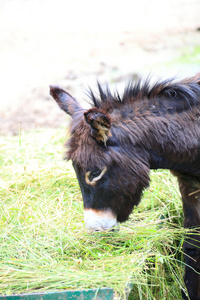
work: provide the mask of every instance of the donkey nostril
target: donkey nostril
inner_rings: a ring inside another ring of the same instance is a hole
[[[109,232],[107,233],[117,232],[121,229],[120,228],[119,224],[116,225],[110,229],[97,229],[91,230],[93,229],[87,229],[91,232]]]
[[[113,229],[107,230],[110,232],[118,232],[120,229],[120,227],[118,223],[117,225],[112,228]]]

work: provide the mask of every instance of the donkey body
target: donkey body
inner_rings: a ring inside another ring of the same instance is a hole
[[[184,227],[189,228],[196,228],[200,226],[200,75],[179,81],[168,80],[151,85],[148,80],[129,84],[121,98],[117,92],[114,96],[107,87],[104,91],[99,84],[99,98],[90,91],[93,107],[88,110],[84,110],[73,97],[64,90],[56,86],[50,86],[50,93],[64,111],[72,117],[71,128],[71,136],[67,144],[67,158],[72,160],[82,193],[84,205],[84,211],[86,226],[92,230],[107,230],[127,220],[134,207],[139,204],[144,189],[148,187],[150,181],[149,176],[150,169],[169,169],[178,179],[183,204],[184,218]],[[195,231],[194,235],[186,237],[184,246],[186,266],[185,273],[185,282],[190,298],[183,294],[183,299],[189,299],[193,300],[200,299],[200,236]]]

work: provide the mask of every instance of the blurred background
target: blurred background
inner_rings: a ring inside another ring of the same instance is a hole
[[[130,79],[151,74],[155,80],[173,76],[181,77],[193,75],[200,71],[200,0],[142,0],[138,1],[125,0],[121,1],[107,0],[96,1],[88,0],[81,1],[55,0],[0,0],[0,122],[0,135],[16,135],[20,131],[27,131],[40,128],[50,127],[57,128],[65,121],[66,116],[56,105],[49,95],[49,84],[58,84],[66,89],[79,101],[84,103],[87,99],[86,92],[89,85],[92,89],[96,89],[96,80],[109,84],[121,92]]]

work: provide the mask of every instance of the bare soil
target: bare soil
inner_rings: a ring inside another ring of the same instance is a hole
[[[89,86],[95,88],[97,79],[103,82],[109,82],[120,89],[131,78],[136,78],[141,74],[153,73],[158,77],[181,75],[190,75],[199,71],[200,65],[195,65],[188,67],[175,64],[169,66],[168,62],[173,61],[185,51],[189,51],[195,46],[200,44],[200,0],[170,0],[166,1],[152,0],[131,1],[127,0],[118,3],[112,0],[93,1],[36,0],[32,1],[22,0],[0,0],[0,76],[1,80],[0,95],[0,134],[18,134],[19,126],[25,131],[40,128],[51,127],[55,128],[61,125],[66,119],[64,113],[59,110],[49,95],[49,84],[58,84],[64,87],[78,99],[84,102],[87,98],[85,92]]]

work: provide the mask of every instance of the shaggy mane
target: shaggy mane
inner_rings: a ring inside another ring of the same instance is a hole
[[[200,104],[200,74],[195,75],[197,76],[178,81],[173,80],[175,79],[170,79],[163,81],[157,82],[153,84],[150,83],[150,77],[145,80],[140,79],[137,81],[131,81],[126,87],[122,96],[120,96],[118,92],[112,93],[107,84],[105,89],[101,84],[97,81],[99,95],[97,98],[94,93],[90,88],[89,96],[92,101],[92,106],[101,109],[110,110],[108,109],[117,108],[124,104],[132,104],[136,102],[144,99],[148,99],[150,105],[155,103],[155,98],[160,107],[165,100],[173,104],[174,110],[178,112],[187,109],[191,108],[192,106]]]

